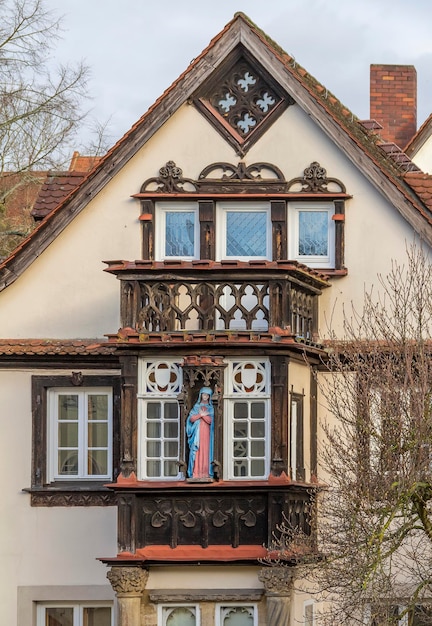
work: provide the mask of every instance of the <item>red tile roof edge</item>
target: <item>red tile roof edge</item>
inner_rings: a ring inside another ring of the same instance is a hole
[[[123,552],[117,555],[116,560],[125,561],[153,561],[176,562],[198,562],[202,561],[219,562],[252,561],[256,561],[266,557],[267,553],[267,549],[263,546],[249,545],[243,545],[235,548],[230,545],[217,545],[204,548],[194,545],[183,545],[173,548],[163,545],[152,545],[141,549],[137,549],[135,553]]]
[[[105,355],[114,353],[113,346],[103,339],[72,339],[68,340],[50,339],[0,339],[0,356],[41,355]]]

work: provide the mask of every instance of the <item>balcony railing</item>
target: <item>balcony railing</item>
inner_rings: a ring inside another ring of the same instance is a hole
[[[274,327],[290,330],[293,335],[308,343],[317,342],[318,298],[322,289],[328,286],[325,277],[310,269],[295,263],[281,262],[225,262],[218,263],[201,261],[189,263],[111,262],[107,270],[121,278],[121,323],[123,328],[131,328],[140,333],[189,332],[199,331],[214,332],[231,330],[240,331],[265,332]]]
[[[240,485],[236,486],[193,486],[137,487],[118,490],[119,540],[119,551],[135,552],[149,546],[168,546],[173,549],[183,545],[205,547],[223,545],[235,548],[246,545],[269,546],[277,535],[277,527],[283,520],[294,533],[312,539],[315,492],[312,488],[295,485],[280,486],[272,485]]]

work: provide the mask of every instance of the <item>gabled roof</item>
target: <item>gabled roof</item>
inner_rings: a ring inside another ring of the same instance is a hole
[[[430,137],[432,134],[432,113],[425,121],[421,126],[416,133],[412,138],[405,148],[405,151],[408,156],[411,157],[417,153],[418,151]]]
[[[40,190],[33,207],[31,214],[36,221],[43,219],[55,209],[73,190],[77,188],[86,176],[86,175],[101,159],[101,157],[81,155],[78,151],[74,151],[68,171],[54,171],[48,173]]]
[[[43,219],[48,215],[74,190],[79,186],[86,176],[86,171],[61,171],[48,174],[40,190],[33,207],[31,214],[36,221]]]
[[[415,191],[417,195],[423,202],[427,206],[432,210],[432,175],[421,172],[410,172],[405,175],[405,179],[411,188]]]
[[[0,176],[0,195],[7,193],[6,212],[8,218],[16,219],[17,223],[23,220],[23,216],[33,206],[47,173],[43,171],[28,171],[19,173],[13,172],[3,172]]]
[[[90,201],[159,129],[180,106],[184,104],[211,75],[237,46],[241,45],[295,101],[354,164],[380,193],[384,195],[409,223],[419,235],[432,245],[432,214],[404,179],[404,171],[379,146],[380,139],[373,133],[364,128],[350,111],[291,57],[241,13],[238,13],[179,77],[85,177],[79,186],[68,195],[15,250],[0,266],[0,290],[12,283]]]

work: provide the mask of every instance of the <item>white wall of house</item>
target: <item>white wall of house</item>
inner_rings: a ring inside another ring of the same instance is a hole
[[[432,136],[430,136],[417,151],[416,153],[411,156],[412,161],[425,173],[432,173]]]
[[[96,558],[116,554],[116,507],[30,507],[30,495],[21,490],[30,486],[32,437],[31,390],[31,371],[9,369],[0,371],[0,417],[2,424],[2,436],[0,440],[0,463],[3,486],[0,504],[0,623],[14,625],[17,618],[17,587],[48,585],[52,586],[107,585],[106,568]],[[49,372],[37,372],[44,375]]]
[[[205,166],[219,161],[237,164],[240,159],[223,139],[191,105],[184,105],[164,125],[32,264],[16,282],[0,293],[0,333],[5,338],[93,338],[118,330],[120,285],[116,278],[103,272],[105,259],[141,259],[140,203],[130,195],[138,192],[144,180],[158,175],[159,168],[171,159],[182,169],[184,177],[196,179]],[[10,369],[0,372],[0,418],[6,435],[0,438],[0,456],[4,485],[0,508],[0,609],[1,623],[15,625],[18,587],[44,585],[106,585],[106,569],[95,558],[116,555],[116,509],[103,507],[30,507],[30,496],[21,490],[30,485],[31,465],[31,375],[37,372]],[[320,300],[320,326],[322,335],[326,334],[328,326],[340,333],[343,305],[361,305],[365,288],[377,282],[377,273],[387,273],[392,259],[401,256],[405,247],[413,238],[412,228],[298,106],[290,106],[250,150],[244,160],[247,165],[266,160],[280,168],[287,180],[301,176],[311,162],[318,161],[330,177],[342,180],[352,198],[346,202],[345,257],[348,276],[332,279],[332,286],[325,290]],[[186,588],[257,587],[256,568],[206,568],[182,569],[152,569],[148,588],[176,588],[180,576]],[[310,381],[307,368],[294,363],[289,366],[295,392],[308,394]],[[305,403],[305,439],[309,434],[309,405]],[[303,605],[298,604],[294,619],[300,619]]]
[[[169,160],[174,160],[187,178],[196,178],[205,166],[218,160],[236,164],[240,161],[232,149],[192,106],[184,104],[164,125],[32,264],[17,281],[0,294],[0,326],[3,337],[47,337],[51,338],[102,337],[105,333],[116,332],[119,326],[119,282],[112,276],[103,272],[103,260],[118,259],[132,260],[141,258],[140,202],[129,196],[138,192],[145,179],[158,175],[158,170]],[[412,229],[298,106],[291,106],[250,150],[244,160],[248,164],[266,160],[280,168],[287,180],[304,175],[303,171],[313,161],[318,161],[327,171],[328,176],[342,181],[353,198],[346,203],[346,224],[345,255],[350,278],[336,279],[321,299],[321,332],[325,331],[334,302],[362,302],[364,284],[374,283],[378,272],[387,272],[391,259],[400,255],[405,242],[412,240]]]

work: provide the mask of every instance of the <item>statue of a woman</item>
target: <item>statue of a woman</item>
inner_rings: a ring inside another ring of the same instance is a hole
[[[212,390],[207,387],[201,387],[197,401],[193,406],[186,421],[186,432],[189,448],[188,478],[200,479],[213,478],[213,470],[212,466],[213,458],[214,422],[214,408],[212,402]]]

